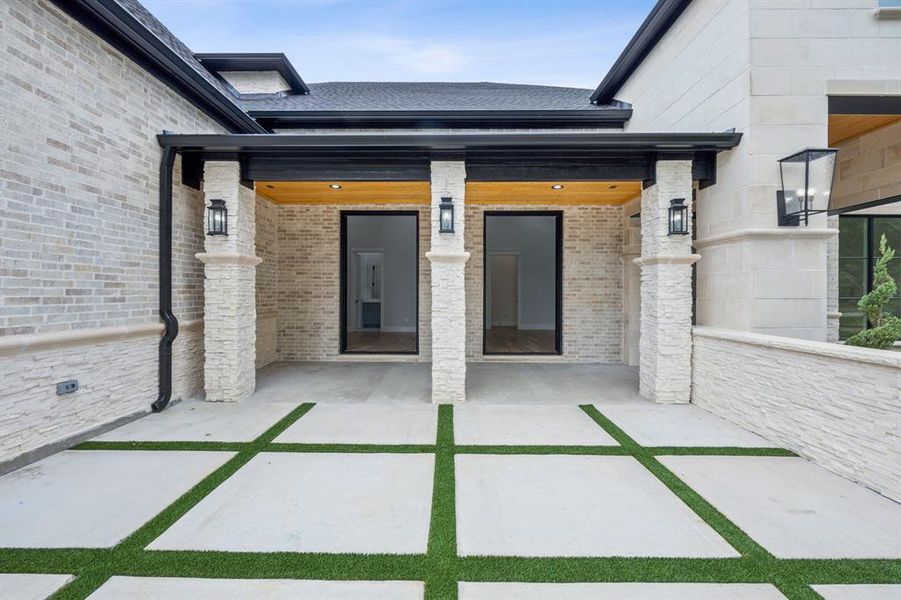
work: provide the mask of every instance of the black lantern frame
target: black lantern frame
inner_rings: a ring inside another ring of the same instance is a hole
[[[212,236],[228,236],[227,208],[225,201],[221,199],[212,199],[208,208],[208,230],[207,235]]]
[[[454,205],[451,197],[442,197],[439,206],[439,233],[454,233]]]
[[[668,210],[668,235],[689,235],[689,208],[685,203],[684,197],[670,200],[670,206]]]
[[[777,191],[777,205],[778,225],[783,226],[798,226],[803,218],[804,226],[808,225],[810,216],[828,212],[831,206],[831,196],[834,179],[838,149],[828,148],[808,148],[779,160],[781,189]]]

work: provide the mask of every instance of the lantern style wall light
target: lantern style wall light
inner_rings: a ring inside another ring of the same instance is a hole
[[[668,210],[668,215],[669,219],[668,226],[668,235],[685,235],[689,234],[689,221],[688,206],[686,206],[684,197],[670,200],[670,206]]]
[[[809,216],[829,211],[834,177],[837,149],[806,149],[779,160],[781,183],[781,190],[777,191],[777,202],[778,224],[782,226],[798,226],[803,218],[805,227],[809,222]]]
[[[220,199],[212,199],[208,208],[208,230],[207,235],[214,236],[228,236],[227,225],[227,208],[224,200]]]
[[[454,206],[451,197],[442,197],[439,206],[439,233],[454,233]]]

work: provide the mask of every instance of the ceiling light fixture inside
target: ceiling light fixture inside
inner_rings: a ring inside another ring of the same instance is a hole
[[[340,184],[334,183],[329,185],[330,188],[336,190],[342,189],[342,187]]]
[[[564,188],[564,185],[560,184],[555,184],[551,186],[551,189],[555,190],[559,190]]]

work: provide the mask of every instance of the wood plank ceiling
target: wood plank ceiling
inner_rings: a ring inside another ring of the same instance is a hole
[[[636,181],[572,181],[542,182],[467,182],[466,203],[471,204],[581,205],[619,205],[639,195],[641,191],[641,183]],[[318,204],[341,205],[368,204],[428,204],[430,200],[430,184],[426,181],[356,181],[346,182],[324,181],[258,181],[256,188],[259,194],[279,204]]]
[[[901,120],[901,115],[893,114],[861,114],[857,115],[831,114],[828,118],[828,144],[833,146],[849,139]]]

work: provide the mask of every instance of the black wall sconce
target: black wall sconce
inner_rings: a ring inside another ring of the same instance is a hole
[[[439,206],[439,233],[454,233],[454,206],[451,197],[442,197]]]
[[[689,221],[688,206],[686,206],[684,197],[670,200],[670,206],[668,210],[668,235],[685,235],[689,234]]]
[[[227,208],[224,200],[220,199],[212,199],[208,208],[208,230],[207,235],[212,236],[228,236],[227,223]]]
[[[834,178],[837,149],[825,149],[806,149],[779,160],[781,183],[781,190],[777,191],[777,203],[778,225],[783,226],[798,226],[803,218],[806,227],[811,215],[827,212],[829,208]]]

